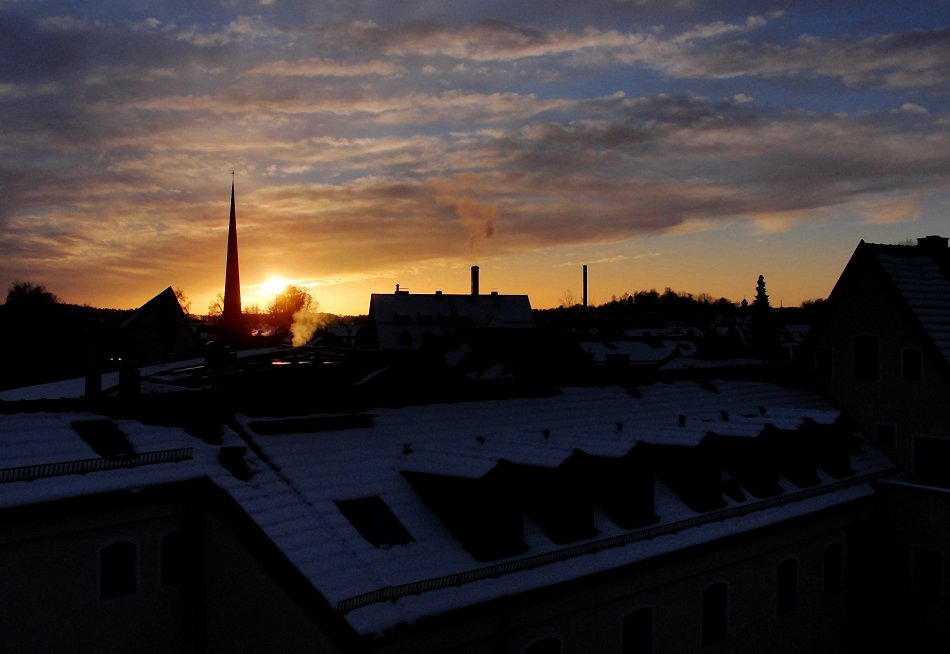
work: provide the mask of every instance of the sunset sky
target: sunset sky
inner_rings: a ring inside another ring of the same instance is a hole
[[[950,1],[587,0],[583,2],[420,0],[76,2],[0,0],[0,282],[5,290],[16,280],[42,284],[67,302],[117,308],[137,307],[169,285],[182,289],[198,314],[223,290],[230,190],[234,170],[244,303],[268,304],[277,278],[305,287],[327,312],[366,314],[371,292],[389,293],[397,283],[413,292],[468,292],[470,265],[481,266],[481,290],[529,294],[535,308],[556,306],[570,296],[580,300],[582,263],[590,266],[590,301],[599,304],[625,292],[664,287],[740,300],[754,295],[756,278],[763,273],[774,305],[826,296],[859,240],[893,243],[950,229]]]

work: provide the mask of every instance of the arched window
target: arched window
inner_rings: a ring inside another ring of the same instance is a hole
[[[853,344],[853,364],[855,380],[875,381],[879,380],[879,345],[877,336],[868,334],[856,335]]]
[[[915,547],[913,547],[913,574],[914,590],[918,599],[933,601],[940,600],[942,593],[942,553],[938,551]]]
[[[561,644],[560,639],[553,637],[549,637],[536,641],[529,645],[523,650],[523,654],[561,654]]]
[[[901,377],[903,381],[921,381],[922,377],[922,353],[920,349],[912,348],[906,348],[901,350]]]
[[[830,596],[838,593],[843,587],[843,547],[841,543],[832,543],[824,550],[824,595]]]
[[[828,377],[833,376],[833,359],[834,352],[832,348],[827,346],[818,346],[815,351],[816,372],[819,376]]]
[[[704,591],[702,597],[702,642],[704,646],[724,639],[728,634],[728,592],[727,585],[723,582],[717,582],[707,587]]]
[[[101,549],[99,555],[99,561],[100,599],[108,599],[136,593],[138,587],[137,548],[133,542],[115,542]]]
[[[193,576],[196,560],[196,554],[194,548],[194,539],[191,533],[185,530],[180,530],[165,535],[161,541],[161,582],[163,586],[175,584],[188,580]]]
[[[622,645],[621,650],[622,654],[653,654],[653,610],[649,608],[640,608],[630,613],[623,618],[622,635]]]
[[[776,609],[778,616],[795,610],[798,606],[798,561],[792,557],[784,560],[778,565],[776,577],[777,581]]]

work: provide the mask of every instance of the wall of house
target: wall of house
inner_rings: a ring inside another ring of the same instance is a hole
[[[945,517],[950,514],[950,491],[923,487],[897,482],[880,483],[880,493],[888,528],[892,557],[890,575],[895,601],[889,602],[887,618],[890,632],[899,640],[900,647],[891,651],[911,651],[923,654],[950,651],[950,624],[946,619],[950,606],[950,585],[947,574],[950,563],[950,524]]]
[[[768,652],[781,642],[783,653],[836,653],[845,651],[856,622],[850,613],[851,593],[847,581],[851,574],[852,533],[861,511],[822,516],[749,538],[730,539],[727,543],[669,562],[658,561],[634,571],[599,577],[596,582],[571,584],[487,605],[482,611],[402,641],[396,641],[378,650],[387,654],[415,652],[450,652],[454,654],[521,654],[529,645],[547,637],[560,640],[562,654],[623,653],[623,618],[640,607],[653,610],[653,652]],[[702,634],[702,595],[708,585],[723,581],[728,587],[727,637],[718,642],[704,646]],[[797,562],[797,607],[779,616],[777,609],[777,565],[790,557]],[[839,542],[843,550],[842,587],[832,594],[825,595],[824,557],[827,546]]]
[[[299,599],[291,597],[275,576],[284,563],[274,558],[270,567],[266,561],[275,554],[266,549],[252,553],[243,542],[253,542],[233,524],[227,524],[210,510],[205,514],[205,556],[206,604],[204,608],[206,652],[226,654],[273,652],[313,652],[331,654],[342,651],[318,626],[312,615],[305,612]]]
[[[0,648],[5,652],[45,652],[92,651],[104,653],[194,651],[198,630],[195,608],[199,586],[194,578],[163,586],[161,575],[161,539],[169,533],[192,527],[189,512],[177,501],[100,498],[8,512],[0,524]],[[132,542],[135,546],[135,591],[115,597],[101,599],[100,551],[115,542]]]
[[[811,356],[812,368],[817,372],[817,348],[828,347],[833,352],[831,375],[817,375],[817,383],[836,404],[857,421],[861,429],[908,471],[914,470],[914,436],[950,438],[950,402],[946,401],[950,389],[927,350],[919,332],[909,324],[904,314],[886,296],[872,278],[855,274],[850,277],[846,293],[835,294],[836,307],[828,322],[817,336]],[[879,338],[879,380],[855,380],[853,351],[855,335],[872,334]],[[901,354],[903,348],[916,348],[922,351],[921,379],[917,381],[902,381]],[[894,443],[877,438],[880,426],[894,429]]]

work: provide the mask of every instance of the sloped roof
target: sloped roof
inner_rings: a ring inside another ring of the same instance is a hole
[[[710,383],[680,382],[643,387],[631,393],[619,388],[568,388],[556,396],[377,409],[358,417],[297,416],[306,419],[237,417],[236,432],[226,428],[223,444],[251,445],[245,458],[252,476],[245,482],[226,471],[218,460],[220,448],[191,437],[179,428],[150,426],[126,419],[115,423],[137,453],[181,447],[193,448],[193,458],[180,462],[0,484],[0,508],[202,477],[223,489],[260,528],[304,579],[360,634],[379,634],[397,625],[497,598],[608,570],[871,495],[871,479],[891,471],[891,462],[865,443],[849,461],[854,474],[840,480],[817,468],[817,486],[802,490],[780,475],[777,479],[781,495],[767,502],[723,496],[724,514],[697,515],[664,481],[654,481],[656,523],[649,539],[616,525],[598,508],[592,514],[595,535],[567,545],[554,543],[527,514],[522,521],[525,552],[496,561],[510,567],[505,573],[474,559],[409,484],[404,472],[476,480],[496,470],[505,461],[514,475],[556,469],[581,453],[611,459],[623,457],[642,444],[694,447],[711,435],[756,439],[777,428],[790,438],[804,437],[810,424],[832,429],[841,415],[813,392],[762,382],[718,379]],[[87,414],[22,414],[0,417],[0,468],[91,458],[96,455],[71,426],[72,420],[96,418]],[[377,498],[412,538],[408,543],[379,547],[368,541],[341,511],[339,501]],[[314,421],[337,428],[293,433]],[[438,581],[422,589],[415,584],[430,578]]]
[[[882,291],[881,298],[896,308],[899,315],[904,317],[932,347],[936,358],[946,364],[950,364],[950,250],[944,237],[932,236],[918,239],[918,245],[897,245],[860,242],[834,287],[829,297],[829,304],[833,305],[850,292],[856,279],[866,277]],[[825,326],[819,323],[811,332],[818,335]]]
[[[599,457],[622,457],[639,443],[694,446],[711,432],[755,438],[769,425],[793,432],[809,422],[831,426],[840,416],[814,393],[763,383],[717,380],[711,387],[685,381],[640,389],[639,399],[616,388],[568,388],[560,396],[375,410],[373,427],[311,434],[258,435],[249,419],[240,420],[249,437],[296,490],[308,508],[306,515],[290,514],[264,500],[244,505],[257,520],[266,521],[279,545],[330,602],[347,608],[346,619],[360,633],[377,633],[397,624],[484,600],[574,578],[719,537],[723,533],[710,525],[623,548],[606,549],[573,558],[571,565],[553,565],[474,582],[459,589],[453,583],[419,595],[414,592],[385,601],[361,601],[422,580],[448,577],[486,566],[472,558],[413,489],[402,473],[446,475],[462,479],[479,479],[504,462],[553,470],[579,450]],[[873,493],[864,475],[892,468],[885,457],[866,447],[851,463],[857,484],[822,496],[728,521],[730,534]],[[336,501],[378,496],[412,536],[413,542],[386,548],[373,547],[341,513]],[[664,484],[657,480],[655,509],[662,525],[697,516]],[[524,523],[525,558],[543,555],[560,549],[527,517]],[[589,547],[626,533],[598,510],[594,516],[597,535],[581,543]],[[798,489],[788,481],[779,477],[782,492],[791,496]],[[751,496],[743,503],[725,497],[725,507],[755,504]],[[821,485],[840,483],[819,470]]]
[[[950,362],[950,282],[943,269],[932,256],[898,254],[886,251],[877,253],[877,259],[924,330],[948,362]]]
[[[141,307],[121,325],[126,340],[134,355],[142,362],[149,363],[159,361],[170,355],[181,355],[193,353],[197,348],[197,342],[186,315],[182,309],[173,289],[169,286]]]

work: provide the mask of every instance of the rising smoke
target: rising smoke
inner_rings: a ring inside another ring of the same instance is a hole
[[[496,206],[487,204],[479,204],[468,198],[464,198],[456,204],[456,214],[460,224],[465,228],[469,235],[469,246],[472,250],[481,238],[490,238],[494,235],[495,223],[498,219],[500,214],[499,210]]]
[[[315,302],[309,307],[305,307],[300,309],[293,314],[291,327],[292,339],[292,347],[299,347],[308,343],[317,329],[323,324],[323,320],[317,312],[318,307]]]

